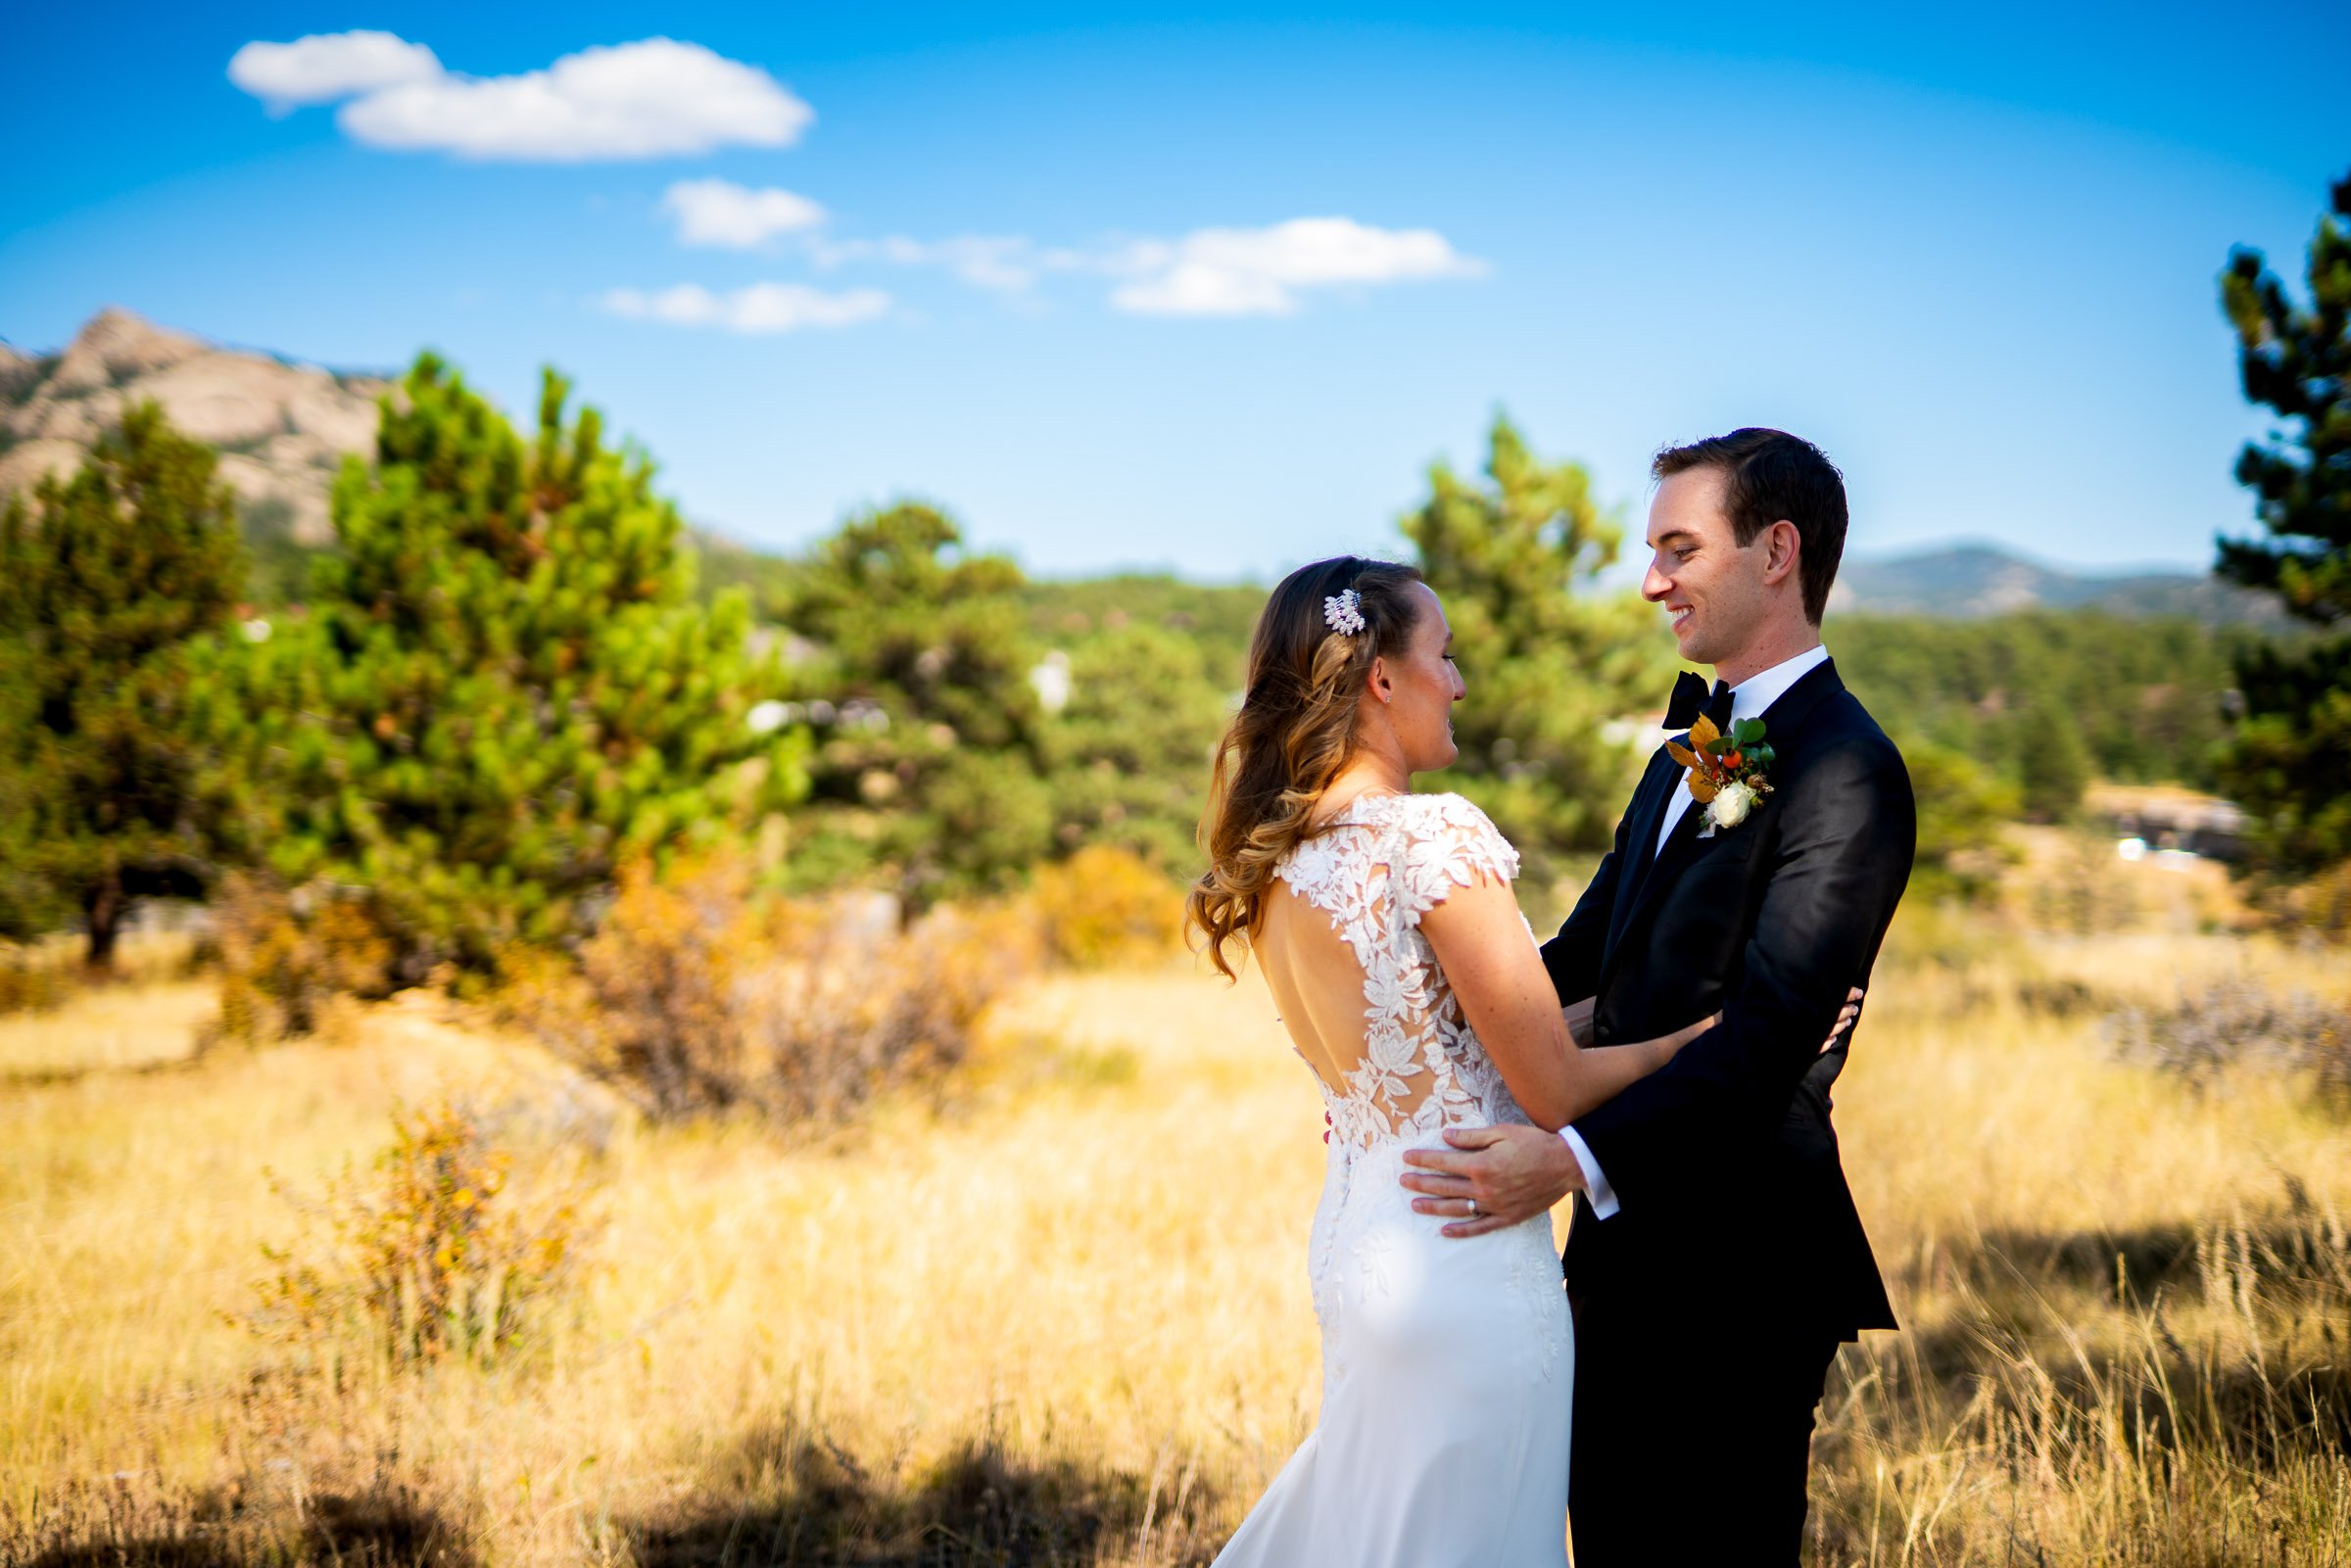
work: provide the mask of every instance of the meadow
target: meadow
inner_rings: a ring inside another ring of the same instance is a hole
[[[56,1567],[264,1563],[1204,1563],[1315,1418],[1319,1373],[1301,1251],[1322,1161],[1318,1099],[1253,976],[1228,990],[1189,959],[1029,981],[996,1008],[981,1053],[936,1087],[888,1099],[847,1124],[786,1135],[747,1120],[650,1125],[539,1048],[426,989],[344,1018],[323,1041],[196,1051],[211,994],[164,938],[137,949],[127,981],[0,1022],[0,1561]],[[2229,979],[2351,1001],[2342,953],[2231,929],[2216,867],[2124,866],[2047,836],[2001,910],[1909,909],[1899,922],[1837,1098],[1847,1164],[1907,1330],[1845,1349],[1821,1414],[1809,1561],[1819,1564],[2351,1564],[2351,1108],[2252,1064],[2199,1083],[2117,1055],[2107,1018]],[[458,1100],[516,1164],[504,1204],[579,1203],[577,1277],[510,1356],[400,1366],[360,1339],[286,1345],[249,1327],[264,1253],[301,1233],[300,1196],[386,1142],[395,1106]],[[1742,1281],[1722,1280],[1720,1338],[1691,1355],[1739,1354]]]

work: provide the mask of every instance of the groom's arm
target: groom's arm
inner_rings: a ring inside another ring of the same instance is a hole
[[[1573,1129],[1622,1204],[1635,1208],[1712,1178],[1721,1161],[1761,1144],[1781,1122],[1796,1087],[1814,1061],[1849,987],[1865,978],[1908,876],[1915,848],[1915,807],[1906,772],[1892,745],[1875,736],[1855,736],[1816,757],[1781,802],[1777,855],[1736,988],[1723,1004],[1721,1023],[1686,1046],[1669,1065],[1574,1123]]]

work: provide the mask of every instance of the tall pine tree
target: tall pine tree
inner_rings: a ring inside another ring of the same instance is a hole
[[[230,491],[216,479],[214,451],[175,432],[151,402],[130,409],[71,479],[39,484],[30,508],[13,498],[0,521],[0,677],[8,690],[0,737],[0,927],[22,934],[51,927],[70,910],[82,920],[91,967],[109,967],[123,923],[138,898],[200,893],[210,879],[220,813],[201,783],[205,771],[190,726],[189,641],[230,621],[245,571]]]
[[[2351,616],[2351,173],[2331,187],[2331,212],[2323,215],[2307,257],[2308,305],[2296,305],[2257,250],[2237,248],[2222,277],[2222,303],[2239,340],[2240,373],[2245,396],[2297,427],[2265,444],[2249,443],[2239,454],[2235,476],[2257,495],[2257,514],[2271,536],[2267,541],[2221,541],[2218,572],[2232,581],[2278,593],[2290,612],[2324,626]]]
[[[2308,304],[2297,305],[2258,252],[2239,248],[2222,277],[2223,306],[2237,334],[2243,392],[2288,424],[2269,444],[2248,444],[2238,458],[2236,477],[2254,491],[2267,541],[2221,541],[2217,571],[2226,578],[2277,593],[2288,610],[2309,622],[2331,627],[2351,617],[2351,174],[2332,186],[2330,213],[2323,214],[2307,257]],[[2340,639],[2286,648],[2254,650],[2238,663],[2245,719],[2221,765],[2222,784],[2254,817],[2256,865],[2275,876],[2297,877],[2351,858],[2351,641]]]
[[[748,608],[739,593],[696,606],[677,511],[653,492],[649,461],[607,447],[593,407],[567,419],[565,381],[546,374],[535,438],[525,442],[494,407],[428,353],[384,403],[374,463],[348,458],[332,496],[341,551],[314,564],[308,612],[277,617],[265,641],[219,644],[209,716],[245,784],[271,868],[293,883],[321,876],[367,888],[410,976],[441,958],[482,966],[507,941],[550,941],[581,930],[621,861],[714,837],[793,798],[804,785],[801,734],[753,723],[782,676],[750,651]]]
[[[1609,740],[1611,720],[1660,707],[1675,666],[1669,639],[1655,613],[1633,594],[1598,594],[1593,580],[1617,558],[1623,529],[1594,499],[1589,472],[1579,463],[1542,461],[1507,417],[1498,415],[1490,434],[1484,485],[1463,479],[1442,462],[1431,467],[1429,498],[1402,523],[1428,582],[1444,602],[1470,695],[1455,712],[1460,758],[1442,782],[1478,801],[1528,858],[1531,884],[1541,887],[1560,874],[1560,854],[1606,848],[1636,760],[1628,739]]]
[[[1001,555],[966,554],[954,520],[927,505],[903,503],[853,517],[786,572],[772,602],[779,619],[812,646],[793,674],[820,742],[812,765],[813,788],[794,852],[794,879],[816,884],[879,876],[910,905],[1006,884],[1056,848],[1040,701],[1029,679],[1039,653],[1025,632],[1018,566]]]

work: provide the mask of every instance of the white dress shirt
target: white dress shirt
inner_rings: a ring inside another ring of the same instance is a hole
[[[1829,659],[1825,647],[1818,645],[1752,676],[1732,690],[1732,722],[1759,716],[1804,675]],[[1621,1208],[1598,1162],[1571,1124],[1559,1130],[1584,1175],[1588,1199],[1598,1219],[1607,1220]],[[1660,851],[1687,811],[1696,804],[1684,774],[1667,805],[1649,852],[1653,858]]]

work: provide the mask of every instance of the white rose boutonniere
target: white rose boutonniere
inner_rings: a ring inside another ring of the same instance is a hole
[[[1706,807],[1706,819],[1718,829],[1735,828],[1746,819],[1757,799],[1756,791],[1746,783],[1735,781],[1721,787]]]
[[[1705,819],[1716,830],[1730,830],[1742,824],[1772,789],[1764,771],[1777,757],[1765,739],[1765,724],[1759,719],[1737,720],[1728,735],[1719,732],[1711,721],[1702,715],[1690,729],[1687,745],[1668,741],[1667,753],[1688,769],[1687,782],[1694,799],[1705,807]]]

